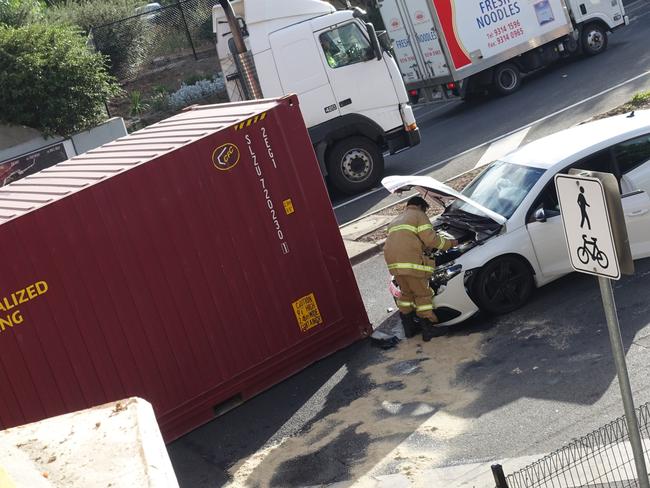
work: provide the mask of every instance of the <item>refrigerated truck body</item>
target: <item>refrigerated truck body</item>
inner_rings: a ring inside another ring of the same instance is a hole
[[[474,0],[470,2],[455,0],[378,0],[379,7],[409,94],[413,95],[422,88],[445,87],[463,96],[492,86],[499,94],[510,94],[519,88],[522,77],[543,67],[562,57],[583,53],[591,56],[606,50],[608,32],[629,23],[621,0],[602,1],[588,0]]]

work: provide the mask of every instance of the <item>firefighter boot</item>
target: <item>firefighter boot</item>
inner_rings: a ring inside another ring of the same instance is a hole
[[[401,322],[403,326],[404,332],[406,338],[411,338],[420,332],[421,330],[420,324],[415,321],[415,311],[408,314],[404,314],[400,312],[400,316]]]
[[[435,337],[445,336],[449,330],[449,326],[439,325],[429,321],[422,321],[425,322],[422,326],[422,337],[424,342],[428,342]]]

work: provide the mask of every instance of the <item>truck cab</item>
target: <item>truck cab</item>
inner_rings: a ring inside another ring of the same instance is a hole
[[[400,72],[391,54],[381,47],[373,27],[352,10],[336,11],[329,3],[318,0],[285,0],[281,2],[266,0],[234,0],[231,4],[244,33],[246,45],[252,54],[257,75],[264,97],[275,97],[296,92],[323,173],[334,187],[346,194],[357,193],[375,186],[383,174],[383,153],[394,153],[418,144],[420,137]],[[248,97],[240,79],[240,69],[233,54],[232,36],[223,9],[216,5],[213,10],[213,25],[216,36],[218,53],[231,101],[243,100]]]

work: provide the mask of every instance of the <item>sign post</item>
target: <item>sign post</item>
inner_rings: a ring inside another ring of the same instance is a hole
[[[627,422],[628,429],[640,488],[650,488],[641,439],[632,394],[611,281],[620,279],[621,274],[633,274],[634,269],[617,180],[613,174],[577,170],[573,169],[569,175],[559,174],[554,176],[571,264],[576,271],[596,275],[598,279]]]

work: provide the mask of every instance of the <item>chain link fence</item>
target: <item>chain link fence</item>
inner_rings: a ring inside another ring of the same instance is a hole
[[[217,76],[220,71],[212,30],[212,8],[219,0],[185,0],[168,5],[149,4],[138,9],[132,16],[92,28],[89,34],[89,42],[93,48],[109,57],[109,71],[120,81],[125,93],[108,104],[109,114],[122,116],[131,128],[138,128],[164,118],[193,103],[213,103],[225,101],[224,82]]]

